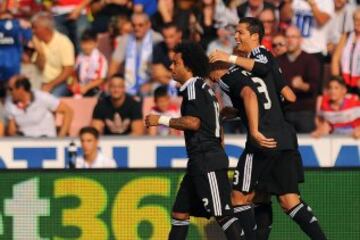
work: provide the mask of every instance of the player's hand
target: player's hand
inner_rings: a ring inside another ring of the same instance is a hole
[[[219,61],[225,62],[229,62],[230,53],[229,55],[228,53],[218,50],[216,50],[210,54],[209,57],[210,62],[213,63]]]
[[[150,114],[151,115],[147,115],[145,118],[145,126],[148,127],[155,126],[159,125],[159,121],[160,115]]]
[[[266,138],[262,133],[258,132],[254,132],[250,134],[252,135],[251,136],[261,147],[268,148],[275,148],[277,146],[277,142],[272,138]]]

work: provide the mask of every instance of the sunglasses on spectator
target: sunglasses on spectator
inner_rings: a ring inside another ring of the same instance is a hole
[[[284,47],[285,45],[285,43],[273,43],[272,46],[274,48],[280,47]]]

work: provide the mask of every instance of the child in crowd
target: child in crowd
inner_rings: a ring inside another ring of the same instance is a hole
[[[171,99],[168,93],[168,91],[167,86],[159,86],[154,92],[154,99],[155,105],[152,109],[151,114],[165,115],[174,118],[179,117],[180,113],[179,111],[179,107],[174,104],[171,103]],[[154,136],[158,135],[159,136],[165,136],[174,135],[178,136],[181,135],[179,131],[163,126],[159,125],[159,126],[149,128],[149,135]]]
[[[104,55],[98,50],[97,45],[97,38],[96,34],[90,30],[86,30],[83,34],[81,38],[81,43],[80,43],[82,52],[77,56],[75,67],[74,81],[71,87],[71,89],[74,95],[91,96],[97,95],[100,91],[105,78],[107,74],[108,64],[106,59]]]

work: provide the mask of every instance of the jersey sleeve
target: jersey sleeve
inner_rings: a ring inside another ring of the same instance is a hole
[[[194,117],[201,118],[200,114],[202,107],[200,106],[204,106],[205,102],[204,104],[202,93],[199,88],[198,84],[193,84],[195,85],[191,85],[186,89],[187,93],[185,96],[185,102],[183,110],[183,116],[192,116]]]
[[[274,75],[276,91],[279,93],[281,92],[283,88],[287,85],[285,81],[284,74],[283,76],[282,70],[280,66],[277,61],[274,61]]]
[[[272,57],[269,52],[265,49],[259,47],[259,48],[254,49],[251,53],[251,58],[255,60],[254,66],[251,72],[255,75],[258,76],[263,76],[268,74],[268,72],[270,72],[272,68]]]

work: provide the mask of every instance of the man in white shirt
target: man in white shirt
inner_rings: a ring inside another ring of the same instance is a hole
[[[112,159],[105,156],[103,154],[98,148],[99,138],[99,132],[93,127],[85,127],[80,130],[80,139],[83,152],[83,155],[76,158],[76,168],[117,168],[116,162]]]
[[[31,89],[31,84],[28,78],[20,75],[18,75],[11,78],[8,85],[8,89],[10,96],[6,99],[5,110],[8,122],[7,127],[7,132],[9,136],[21,135],[31,137],[57,137],[54,113],[59,113],[63,115],[63,121],[58,136],[62,137],[66,136],[69,130],[72,119],[73,113],[72,109],[67,105],[65,103],[46,92]]]

